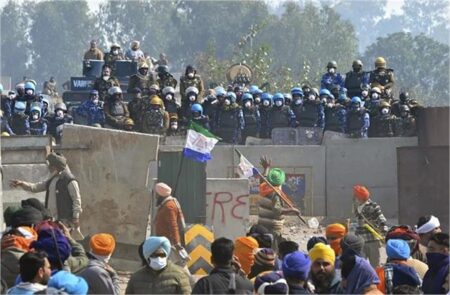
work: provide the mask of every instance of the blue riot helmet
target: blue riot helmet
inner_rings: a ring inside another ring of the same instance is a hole
[[[194,117],[198,117],[202,115],[203,115],[203,108],[200,104],[196,103],[191,106],[191,113],[192,113]]]
[[[226,94],[226,92],[224,88],[220,86],[219,86],[214,89],[216,94],[217,99],[218,98],[222,97],[223,98]]]
[[[252,94],[247,92],[248,93],[244,93],[242,97],[242,101],[244,104],[244,102],[249,100],[253,102],[253,98]]]
[[[347,94],[348,91],[347,88],[343,87],[342,86],[339,90],[339,94],[343,93],[346,94]]]
[[[267,107],[271,105],[272,105],[272,95],[269,93],[266,92],[262,93],[261,97],[261,101],[263,105]]]
[[[255,105],[259,105],[261,102],[261,97],[263,93],[264,92],[260,89],[256,89],[254,93],[253,94],[254,103]]]
[[[230,91],[229,93],[228,91],[226,96],[229,100],[230,98],[230,102],[232,103],[235,103],[237,98],[236,94],[234,92]]]
[[[256,85],[251,85],[249,89],[249,91],[252,95],[256,93],[256,91],[260,88]]]
[[[278,92],[273,95],[273,101],[276,106],[280,107],[284,105],[284,97],[282,93]]]
[[[362,106],[362,102],[360,98],[358,96],[354,96],[351,100],[351,107],[353,110],[357,110]]]
[[[41,116],[41,110],[40,103],[35,103],[31,106],[30,111],[30,116],[32,120],[38,120]]]
[[[16,101],[14,105],[14,112],[17,113],[24,113],[26,108],[26,103],[21,101]]]
[[[303,97],[304,95],[303,90],[299,87],[295,87],[291,89],[291,93],[293,98],[295,99],[295,97]]]
[[[35,84],[30,81],[29,81],[25,83],[24,88],[26,94],[29,95],[33,95],[35,92]]]
[[[346,94],[340,94],[338,98],[338,102],[341,104],[345,104],[347,100],[347,98]]]
[[[321,98],[322,97],[328,97],[332,96],[331,92],[328,89],[324,88],[322,89],[321,89],[319,94]],[[333,97],[334,99],[334,96]]]

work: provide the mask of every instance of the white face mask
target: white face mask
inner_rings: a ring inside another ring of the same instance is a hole
[[[167,98],[165,99],[169,101],[172,100],[172,95],[171,94],[167,94],[165,98]]]
[[[9,97],[12,101],[15,97],[15,95],[9,95]]]
[[[177,130],[178,126],[177,122],[175,122],[171,123],[171,126],[170,126],[172,130]]]
[[[106,81],[111,77],[109,76],[103,76],[103,80]]]
[[[315,96],[314,95],[310,95],[309,94],[308,99],[311,101],[315,100]]]
[[[196,100],[196,97],[192,95],[190,97],[189,95],[189,99],[192,103],[193,102]]]
[[[389,113],[389,109],[387,108],[383,108],[381,111],[382,114],[385,115]]]
[[[155,258],[149,258],[150,261],[149,266],[154,270],[158,271],[166,267],[167,265],[167,257],[157,257]]]
[[[186,75],[190,78],[193,78],[194,77],[194,73],[189,73]]]
[[[302,104],[302,99],[300,98],[296,100],[295,100],[294,104],[295,102],[295,105],[299,105]]]
[[[98,99],[94,99],[93,102],[95,105],[98,105],[99,101]]]
[[[379,97],[378,93],[373,93],[372,96],[373,99],[377,99]]]
[[[32,95],[33,94],[33,90],[31,89],[27,89],[26,92],[27,95]]]
[[[37,114],[33,114],[32,117],[33,120],[37,120],[39,117],[39,115]]]
[[[283,105],[283,102],[281,101],[277,101],[276,100],[275,105],[279,107]]]
[[[363,90],[362,92],[362,96],[366,97],[368,95],[368,91],[367,90]]]
[[[228,106],[229,104],[230,106],[231,102],[229,99],[225,99],[224,104]]]
[[[328,103],[327,106],[329,108],[331,108],[335,105],[332,103]]]
[[[264,107],[265,106],[269,106],[270,104],[270,102],[266,100],[264,101],[263,102]]]
[[[57,110],[56,112],[56,116],[60,118],[64,117],[64,112],[61,110]]]
[[[253,100],[255,100],[255,103],[260,103],[261,101],[260,97],[257,97]]]
[[[248,108],[252,107],[251,106],[251,102],[249,101],[248,101],[245,103],[245,107]]]
[[[335,73],[335,69],[333,68],[331,68],[327,71],[331,74],[334,74]]]
[[[112,54],[113,53],[115,55],[116,55],[120,52],[117,50],[113,50]]]

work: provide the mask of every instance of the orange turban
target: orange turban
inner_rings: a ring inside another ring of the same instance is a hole
[[[238,258],[241,265],[242,269],[247,275],[250,273],[252,265],[254,264],[254,257],[255,251],[259,246],[257,240],[252,237],[238,237],[235,242],[235,246],[234,255]]]
[[[36,241],[38,237],[36,232],[32,227],[22,226],[15,229],[21,234],[7,234],[2,237],[1,244],[1,250],[6,249],[11,247],[20,249],[27,252],[29,251],[31,242]]]
[[[368,190],[365,186],[357,185],[356,184],[353,188],[353,193],[354,197],[361,201],[366,201],[368,200],[370,196],[370,192]]]
[[[100,233],[92,236],[90,240],[90,247],[93,253],[97,255],[106,256],[111,255],[115,248],[115,240],[113,236],[109,234],[104,233]]]
[[[340,244],[341,239],[345,236],[346,232],[346,229],[344,225],[337,223],[333,223],[335,224],[331,224],[326,227],[326,236],[329,241],[331,247],[334,251],[336,256],[340,255],[342,251]]]

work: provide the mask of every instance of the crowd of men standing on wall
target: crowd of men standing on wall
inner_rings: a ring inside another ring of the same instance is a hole
[[[342,76],[335,61],[331,61],[326,65],[327,72],[322,76],[320,90],[307,83],[284,92],[269,93],[256,85],[233,83],[225,87],[220,86],[210,89],[205,89],[202,79],[194,66],[188,65],[178,82],[169,71],[168,62],[164,54],[157,60],[149,58],[140,50],[138,41],[134,41],[123,56],[119,45],[113,44],[110,51],[104,55],[96,46],[96,42],[91,42],[91,47],[85,54],[85,59],[104,59],[101,76],[96,79],[89,97],[71,113],[77,117],[83,117],[87,124],[91,126],[113,128],[167,136],[184,134],[190,122],[194,121],[211,131],[226,143],[244,144],[247,137],[270,138],[273,128],[293,127],[317,127],[325,131],[334,131],[354,138],[375,137],[412,136],[416,135],[416,118],[420,104],[406,91],[401,91],[398,99],[393,96],[394,71],[387,67],[384,57],[377,57],[373,71],[364,71],[361,60],[354,60],[351,71]],[[64,102],[53,105],[54,113],[48,113],[49,103],[45,96],[35,94],[35,82],[31,80],[16,85],[16,92],[11,92],[2,98],[2,131],[11,135],[51,133],[58,141],[61,135],[61,125],[73,121]],[[138,64],[137,73],[129,77],[127,92],[132,95],[131,101],[125,103],[120,82],[114,75],[116,61],[124,59],[135,60]]]

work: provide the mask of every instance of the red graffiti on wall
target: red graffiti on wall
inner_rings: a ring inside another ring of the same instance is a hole
[[[212,208],[207,210],[212,210],[211,216],[211,220],[215,221],[216,214],[220,214],[220,220],[222,224],[226,224],[226,216],[231,215],[232,218],[240,220],[244,219],[244,216],[240,215],[238,211],[240,207],[247,205],[249,195],[247,194],[243,195],[235,196],[230,192],[215,192],[214,194],[211,192],[206,192],[207,197],[212,196],[212,200],[211,204]],[[225,204],[229,204],[231,207],[231,209],[225,207]],[[230,210],[229,214],[225,211],[226,209]],[[216,212],[220,210],[220,213]]]

